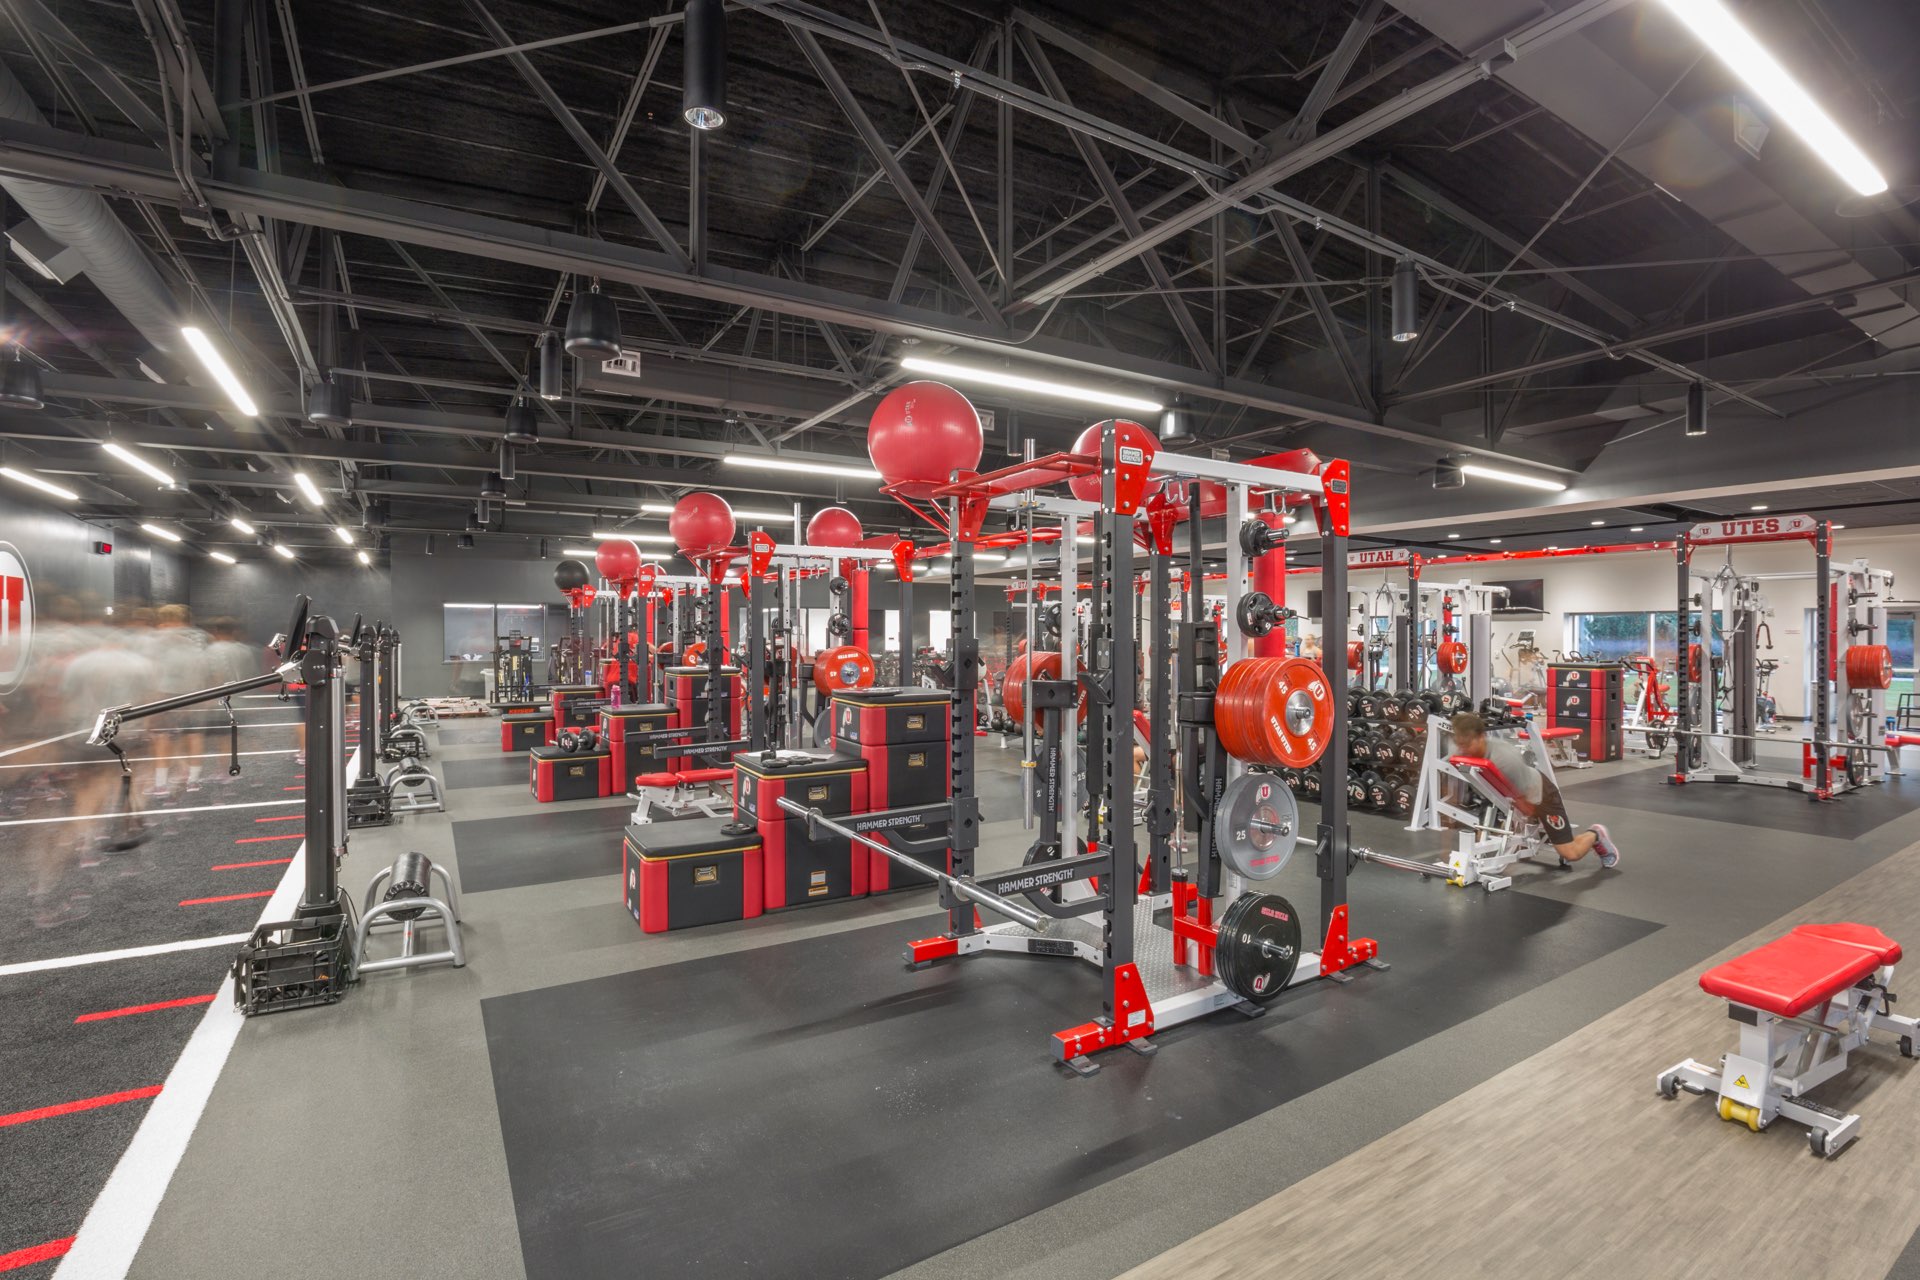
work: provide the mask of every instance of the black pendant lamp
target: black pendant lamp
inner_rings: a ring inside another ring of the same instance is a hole
[[[505,416],[505,428],[503,439],[510,444],[526,446],[538,443],[538,416],[533,406],[517,400],[508,409]]]
[[[1171,444],[1191,441],[1193,437],[1190,411],[1183,397],[1176,396],[1163,410],[1159,424],[1158,435],[1161,442]]]
[[[488,473],[483,480],[480,492],[481,500],[505,500],[506,492],[503,476],[499,472]]]
[[[513,482],[517,475],[517,455],[512,445],[503,440],[498,449],[497,462],[497,473],[503,481]]]
[[[351,399],[345,387],[330,377],[312,386],[308,393],[306,415],[308,422],[316,426],[345,427],[351,425],[352,415]]]
[[[475,542],[474,537],[469,533],[464,533],[459,536],[457,544],[458,548],[462,550],[470,550],[474,548]]]
[[[597,280],[587,291],[577,291],[567,321],[564,347],[568,354],[583,361],[605,361],[619,357],[622,353],[619,315],[613,300],[601,292]]]
[[[564,352],[559,339],[553,333],[547,333],[538,342],[539,395],[543,400],[554,401],[564,397]]]
[[[716,130],[726,122],[726,34],[723,0],[687,0],[683,38],[684,85],[683,90],[683,119],[695,129]]]
[[[1391,338],[1395,343],[1404,343],[1414,340],[1419,335],[1419,284],[1417,266],[1412,259],[1400,259],[1393,269],[1390,288]]]

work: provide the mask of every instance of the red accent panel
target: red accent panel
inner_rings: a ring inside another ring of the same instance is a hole
[[[1255,559],[1252,568],[1251,581],[1253,589],[1265,592],[1278,607],[1286,604],[1286,556],[1284,544]],[[1256,657],[1288,657],[1288,632],[1286,626],[1278,626],[1264,636],[1253,638],[1253,650]],[[1284,531],[1283,516],[1277,512],[1262,512],[1256,517],[1275,530]]]
[[[17,1112],[0,1116],[0,1128],[153,1097],[162,1092],[162,1086],[154,1085]]]
[[[207,1004],[215,1000],[217,992],[207,994],[78,1015],[73,1021],[77,1024],[176,1008]]]
[[[241,900],[263,898],[272,896],[272,890],[221,895],[181,900],[178,905],[182,907],[193,905],[201,905]]]
[[[1348,905],[1342,904],[1335,908],[1321,954],[1320,976],[1324,977],[1344,970],[1377,956],[1379,948],[1376,939],[1362,937],[1350,939],[1348,933]]]
[[[1153,1013],[1135,964],[1123,964],[1114,969],[1115,996],[1118,1004],[1115,1025],[1109,1026],[1096,1021],[1053,1033],[1056,1054],[1061,1061],[1126,1043],[1131,1040],[1150,1036],[1154,1029]]]
[[[935,937],[912,941],[909,946],[910,962],[916,964],[957,955],[959,950],[959,945],[957,939],[945,937]]]
[[[786,906],[786,856],[785,837],[787,824],[783,817],[762,822],[757,829],[761,839],[763,902],[764,909],[774,909]]]
[[[68,1237],[24,1248],[0,1255],[0,1272],[22,1268],[64,1256],[75,1242],[75,1237]]]
[[[641,924],[643,931],[650,933],[666,932],[668,928],[667,865],[664,861],[642,861],[640,876]],[[753,878],[749,876],[749,886]]]
[[[1321,474],[1324,490],[1322,500],[1331,530],[1342,537],[1348,536],[1350,520],[1350,466],[1344,459],[1326,462]]]

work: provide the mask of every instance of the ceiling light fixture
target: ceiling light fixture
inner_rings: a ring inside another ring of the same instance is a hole
[[[230,518],[230,525],[236,530],[244,535],[254,536],[257,532],[254,526],[242,517],[236,515]]]
[[[563,558],[582,559],[593,559],[597,554],[595,550],[576,548],[563,548],[561,554]]]
[[[723,0],[688,0],[683,31],[683,119],[695,129],[712,130],[722,127],[726,120],[726,67],[727,45]]]
[[[329,378],[315,384],[308,390],[306,416],[310,424],[325,427],[347,427],[352,423],[352,400],[345,386]]]
[[[159,484],[171,487],[175,483],[172,476],[137,453],[113,441],[107,441],[102,444],[102,449],[110,455],[152,478]]]
[[[589,536],[600,539],[624,540],[633,542],[666,545],[673,545],[673,538],[667,534],[654,534],[644,533],[595,531]]]
[[[290,560],[295,558],[295,552],[285,544],[281,543],[272,544],[273,553]]]
[[[352,545],[354,541],[354,534],[344,526],[336,525],[333,529],[334,534],[343,544]]]
[[[576,289],[565,331],[565,351],[579,360],[601,362],[617,358],[622,354],[620,322],[617,306],[609,296],[601,292],[597,279],[584,291]]]
[[[1750,507],[1750,510],[1756,512],[1763,512],[1769,510],[1769,504],[1755,504]]]
[[[14,408],[36,410],[44,407],[43,390],[39,368],[25,358],[18,344],[14,344],[13,348],[0,370],[0,404]]]
[[[1667,8],[1767,105],[1772,114],[1796,133],[1837,174],[1861,196],[1874,196],[1889,189],[1885,177],[1840,127],[1719,0],[1663,0]]]
[[[1500,538],[1492,538],[1487,541],[1492,545],[1500,545],[1504,540]]]
[[[1636,533],[1644,532],[1644,526],[1634,526],[1629,528],[1629,532]]]
[[[1548,491],[1564,491],[1568,486],[1556,480],[1484,466],[1476,463],[1462,463],[1459,468],[1465,475]]]
[[[517,445],[532,445],[538,442],[538,414],[532,406],[521,400],[516,400],[508,409],[505,416],[505,429],[503,438],[506,442]]]
[[[1403,343],[1411,341],[1418,337],[1419,278],[1416,265],[1411,258],[1402,258],[1396,263],[1392,273],[1390,291],[1391,313],[1391,337],[1394,342]]]
[[[232,565],[237,564],[237,559],[231,555],[217,550],[213,550],[208,553],[210,558],[228,565]]]
[[[325,499],[313,480],[304,472],[297,471],[292,474],[296,486],[307,503],[316,509],[322,509],[325,504]]]
[[[169,530],[151,523],[142,522],[138,527],[145,533],[172,543],[180,543],[182,539],[181,535]]]
[[[1193,435],[1190,411],[1183,397],[1176,395],[1172,401],[1162,412],[1158,432],[1161,442],[1169,444],[1187,443],[1193,439]]]
[[[370,553],[363,549],[356,552],[357,561],[364,566],[371,566],[372,560]]]
[[[25,486],[36,489],[67,501],[77,501],[79,497],[77,493],[43,479],[30,473],[21,471],[11,467],[0,466],[0,476]]]
[[[732,514],[739,520],[792,520],[792,512],[782,512],[778,513],[732,508]],[[670,515],[674,509],[673,504],[653,502],[644,502],[639,505],[639,511],[644,514]]]
[[[258,417],[258,407],[225,358],[203,330],[194,326],[184,326],[180,332],[207,371],[214,379],[239,411],[246,417]]]
[[[1708,432],[1707,409],[1703,384],[1696,381],[1689,384],[1686,392],[1684,416],[1684,434],[1688,437],[1704,437]]]
[[[901,359],[900,368],[905,371],[947,377],[962,382],[973,382],[1105,407],[1151,413],[1160,412],[1165,406],[1158,401],[991,369],[985,369],[939,360],[911,356]]]
[[[1590,521],[1590,527],[1600,527],[1604,526],[1605,522],[1604,520],[1594,520]]]
[[[562,399],[564,395],[564,353],[559,336],[550,332],[543,335],[538,343],[539,397],[552,402]]]
[[[869,467],[840,466],[810,461],[760,455],[734,454],[725,455],[723,464],[757,469],[865,480],[880,480],[879,473]]]

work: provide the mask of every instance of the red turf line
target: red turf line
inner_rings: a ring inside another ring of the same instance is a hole
[[[241,844],[263,842],[271,842],[304,839],[303,833],[292,833],[292,834],[242,838],[236,839],[235,844]]]
[[[207,994],[78,1015],[74,1020],[76,1024],[96,1021],[163,1010],[209,1003],[215,999],[215,994]]]
[[[282,858],[253,861],[247,861],[213,865],[209,870],[216,871],[250,868],[275,865],[285,865],[291,862],[292,858]]]
[[[270,897],[273,891],[262,891],[213,896],[181,900],[178,905],[182,907],[257,898]]]
[[[257,823],[262,823],[286,821],[301,820],[304,818],[304,814],[293,814],[291,815],[260,817],[253,820]]]
[[[75,1237],[67,1237],[0,1255],[0,1272],[18,1269],[61,1257],[67,1253],[75,1241]]]
[[[304,791],[304,786],[289,786],[283,787],[283,791]]]
[[[153,1085],[4,1115],[0,1115],[0,1128],[106,1106],[153,1097],[161,1092],[163,1086]]]

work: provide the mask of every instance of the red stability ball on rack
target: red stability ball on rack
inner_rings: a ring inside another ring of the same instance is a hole
[[[1111,420],[1115,428],[1115,444],[1119,465],[1148,466],[1159,449],[1157,437],[1139,424],[1128,420]],[[1099,456],[1103,432],[1109,420],[1103,420],[1087,427],[1075,441],[1070,451],[1077,455]],[[1102,476],[1095,474],[1069,478],[1069,487],[1074,496],[1082,501],[1099,502],[1101,498]],[[1138,464],[1128,464],[1129,449],[1141,451]]]
[[[852,548],[861,546],[863,532],[859,519],[848,509],[838,506],[829,506],[815,513],[808,521],[805,532],[807,545],[818,547]]]
[[[669,519],[669,531],[678,550],[689,555],[702,555],[731,545],[736,529],[734,514],[726,500],[711,492],[696,492],[685,495],[675,505]]]
[[[939,382],[916,381],[894,389],[878,404],[869,422],[868,455],[885,484],[906,498],[924,499],[948,483],[953,472],[977,470],[983,451],[983,435],[977,411],[962,393]]]
[[[622,540],[612,539],[600,543],[596,551],[595,561],[596,569],[602,578],[615,582],[629,581],[636,576],[640,563],[638,551],[633,544]]]

